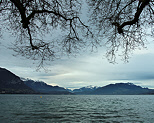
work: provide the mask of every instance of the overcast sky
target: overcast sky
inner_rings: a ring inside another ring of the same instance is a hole
[[[29,78],[35,80],[40,80],[52,85],[57,85],[68,88],[78,88],[89,85],[102,86],[112,83],[123,82],[131,82],[140,86],[145,87],[154,88],[154,43],[151,38],[147,40],[151,43],[146,45],[148,49],[136,50],[129,60],[129,63],[125,63],[117,58],[117,64],[110,64],[104,56],[105,52],[103,48],[99,48],[98,52],[92,53],[89,51],[82,53],[75,58],[73,57],[64,57],[61,59],[56,60],[52,62],[47,66],[44,66],[49,69],[46,73],[43,69],[40,72],[36,71],[38,63],[31,60],[28,60],[20,56],[16,57],[13,56],[14,52],[8,48],[15,39],[6,32],[0,40],[0,67],[6,68],[14,73],[18,76],[25,78]],[[89,11],[85,9],[86,7],[84,7],[84,11]],[[83,15],[83,18],[85,18],[84,12]]]
[[[31,60],[28,60],[20,56],[16,57],[13,56],[14,52],[12,50],[8,49],[7,50],[8,44],[14,40],[13,38],[5,34],[0,40],[1,43],[0,48],[0,66],[9,70],[21,77],[28,78],[35,80],[40,80],[52,85],[56,85],[61,86],[67,88],[79,88],[85,86],[91,85],[102,86],[112,83],[123,82],[131,82],[140,86],[145,87],[154,88],[154,43],[149,39],[150,44],[147,44],[147,49],[137,50],[134,53],[131,57],[129,61],[129,63],[125,63],[117,58],[117,64],[110,64],[104,56],[105,52],[100,48],[97,52],[93,53],[89,52],[78,55],[76,58],[72,57],[67,57],[53,61],[48,66],[44,66],[49,69],[46,73],[44,70],[42,70],[38,72],[36,70],[38,63]]]

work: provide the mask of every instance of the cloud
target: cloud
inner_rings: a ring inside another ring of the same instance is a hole
[[[49,84],[59,85],[65,87],[76,88],[91,85],[103,86],[111,83],[122,82],[131,82],[138,83],[146,87],[154,88],[154,61],[154,43],[150,44],[152,45],[148,45],[148,49],[142,50],[136,50],[133,55],[129,62],[130,63],[124,63],[118,59],[117,62],[119,64],[110,64],[104,57],[105,52],[103,48],[99,48],[98,51],[99,52],[91,53],[85,51],[76,57],[69,56],[71,57],[62,57],[62,59],[58,59],[52,62],[45,66],[48,70],[47,72],[42,70],[40,72],[36,72],[36,68],[37,62],[20,57],[14,57],[12,56],[13,52],[5,47],[1,45],[0,48],[0,63],[1,67],[3,67],[11,71],[17,75],[21,77],[44,81],[48,83]],[[6,38],[5,46],[7,46],[7,43],[9,38]],[[4,42],[4,40],[2,41],[0,42]]]

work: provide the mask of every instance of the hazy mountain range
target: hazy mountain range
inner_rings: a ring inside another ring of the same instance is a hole
[[[24,80],[25,85],[26,85],[31,88],[35,91],[40,93],[49,94],[73,94],[70,92],[66,89],[62,87],[56,86],[47,85],[47,84],[41,81],[26,80],[25,82]]]
[[[49,85],[44,82],[40,81],[36,81],[28,79],[22,79],[11,72],[4,68],[0,68],[0,93],[3,94],[3,93],[8,94],[67,94],[86,95],[133,95],[138,94],[136,95],[143,94],[154,94],[154,90],[153,89],[143,88],[140,86],[135,85],[132,83],[122,83],[110,84],[106,86],[102,87],[90,86],[84,87],[77,89],[72,90],[66,89],[62,87],[57,86],[53,86]]]

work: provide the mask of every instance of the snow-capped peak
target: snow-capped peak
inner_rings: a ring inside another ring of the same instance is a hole
[[[94,89],[95,88],[99,88],[97,86],[89,85],[90,86],[86,86],[85,88]]]

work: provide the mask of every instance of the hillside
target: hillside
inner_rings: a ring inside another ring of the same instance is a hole
[[[154,90],[153,89],[143,88],[140,86],[135,85],[132,83],[122,83],[110,84],[103,87],[90,86],[84,87],[77,89],[72,90],[66,89],[62,87],[56,86],[52,86],[40,81],[26,80],[22,80],[17,76],[13,73],[4,68],[0,68],[0,94],[6,93],[7,94],[37,94],[35,93],[44,94],[67,94],[86,95],[131,95],[150,94],[154,94]]]
[[[91,85],[89,86],[83,87],[78,89],[74,89],[72,92],[78,95],[81,95],[90,94],[95,91],[95,90],[99,88],[100,87],[92,86]]]
[[[21,78],[15,75],[15,74],[4,68],[0,68],[0,94],[72,94],[72,93],[61,87],[48,85],[46,83],[38,81],[28,80],[24,81],[20,79]]]
[[[3,68],[0,68],[0,93],[4,93],[15,94],[27,94],[34,93],[36,92],[24,84],[24,82],[17,76],[11,72]]]
[[[72,93],[67,91],[67,90],[63,88],[58,86],[54,86],[48,85],[46,83],[39,81],[27,80],[23,82],[27,85],[27,86],[31,88],[37,92],[47,94],[72,94]]]
[[[134,95],[149,94],[154,94],[154,90],[153,89],[143,88],[140,86],[135,85],[132,83],[117,83],[115,84],[110,84],[103,87],[95,87],[97,86],[92,87],[86,86],[88,87],[83,87],[78,89],[74,89],[72,92],[75,94],[80,95]]]
[[[108,85],[97,89],[90,94],[92,94],[103,95],[101,94],[106,95],[136,95],[145,94],[149,94],[153,92],[154,92],[154,90],[146,88],[141,88],[143,87],[135,85],[132,83],[118,83],[114,84],[110,84]]]

